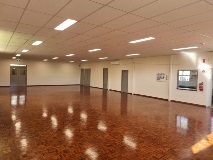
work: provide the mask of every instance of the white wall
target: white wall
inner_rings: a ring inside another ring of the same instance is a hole
[[[168,56],[162,56],[158,57],[154,57],[142,58],[135,59],[135,82],[134,87],[135,92],[134,93],[143,95],[161,98],[166,99],[168,99],[169,83],[169,69],[170,57]],[[156,80],[157,74],[158,73],[165,73],[163,74],[167,75],[167,80],[165,81],[160,82]]]
[[[83,63],[81,66],[81,68],[91,68],[91,86],[101,88],[103,88],[103,68],[108,68],[108,89],[116,90],[117,91],[121,91],[121,76],[122,70],[126,70],[130,71],[128,73],[128,90],[131,94],[133,89],[132,85],[133,83],[132,79],[133,77],[132,73],[133,67],[132,59],[128,59],[126,60],[122,60],[118,61],[121,63],[119,65],[115,65],[109,64],[111,63],[107,61],[90,63]]]
[[[31,61],[22,61],[21,63],[17,63],[13,60],[8,60],[2,59],[4,60],[0,60],[0,86],[9,86],[10,84],[10,64],[23,64],[27,65],[27,85],[62,85],[79,84],[80,78],[80,69],[78,64],[70,63],[49,62]]]
[[[210,105],[209,103],[211,102],[207,102],[210,96],[209,94],[210,94],[208,90],[209,88],[209,80],[211,79],[210,74],[210,69],[206,69],[204,74],[202,71],[202,68],[200,68],[200,65],[203,64],[203,59],[205,59],[207,61],[204,63],[210,67],[211,67],[210,61],[210,54],[204,53],[200,54],[191,53],[187,54],[173,55],[172,70],[172,80],[173,86],[172,84],[171,100],[173,100],[191,103],[196,104],[209,106]],[[181,90],[176,89],[177,85],[177,71],[179,70],[198,70],[198,84],[202,82],[204,83],[204,91],[199,91],[199,85],[197,91],[193,91]]]
[[[150,57],[144,58],[140,58],[121,60],[119,65],[113,65],[107,61],[103,62],[85,63],[81,65],[81,68],[91,68],[91,86],[96,87],[102,88],[103,84],[103,68],[109,68],[109,89],[121,91],[121,70],[129,70],[129,86],[128,90],[130,94],[131,93],[149,96],[166,99],[184,102],[202,105],[209,106],[211,105],[212,85],[211,71],[213,59],[213,54],[209,53],[202,53],[198,54],[194,53],[190,53],[188,54],[182,54],[167,56]],[[204,83],[204,91],[199,91],[199,86],[197,91],[179,90],[177,88],[177,70],[198,70],[198,84],[202,82]],[[169,76],[166,81],[162,82],[157,82],[156,77],[157,73],[164,73]],[[203,64],[207,65],[207,67],[204,74],[202,71],[203,69],[199,67]],[[203,59],[206,59],[205,63],[203,63]]]
[[[138,94],[155,97],[161,98],[168,99],[169,81],[167,80],[164,82],[158,82],[156,81],[156,77],[157,73],[164,73],[169,76],[169,56],[162,56],[160,57],[153,57],[133,59],[120,60],[119,65],[115,65],[109,64],[111,63],[107,61],[103,62],[85,63],[80,66],[83,68],[91,68],[91,86],[96,87],[102,88],[103,86],[103,68],[108,68],[109,74],[109,83],[108,88],[114,90],[121,91],[121,78],[122,70],[128,70],[128,92],[131,93]]]

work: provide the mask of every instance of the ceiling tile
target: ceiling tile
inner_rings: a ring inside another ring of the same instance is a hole
[[[195,3],[186,7],[181,8],[170,12],[159,16],[154,17],[153,19],[161,22],[169,22],[177,20],[183,18],[191,16],[202,13],[212,10],[213,10],[213,6],[203,1],[199,1],[201,2]]]
[[[24,39],[16,38],[11,38],[10,42],[15,43],[19,43],[23,44],[28,40]]]
[[[66,5],[69,1],[70,0],[60,0],[60,3],[58,3],[58,0],[31,0],[27,8],[29,10],[31,10],[39,12],[53,15],[55,14]]]
[[[53,37],[45,41],[45,43],[53,45],[60,43],[64,41],[64,38],[60,39],[61,38],[53,38]]]
[[[37,26],[23,24],[19,23],[18,27],[16,28],[16,32],[24,33],[29,34],[34,34],[41,28]]]
[[[105,39],[111,39],[122,36],[126,34],[127,34],[127,33],[117,30],[101,35],[100,37],[104,38]]]
[[[32,34],[28,34],[16,32],[13,34],[13,38],[27,39],[31,38],[33,35]]]
[[[41,36],[35,35],[28,40],[32,42],[37,41],[43,41],[42,45],[44,42],[45,41],[48,39],[49,39],[49,37]]]
[[[208,28],[197,30],[195,32],[204,36],[205,38],[206,36],[210,37],[211,38],[208,38],[212,40],[213,36],[213,32],[212,27],[209,26]]]
[[[43,28],[42,28],[34,35],[39,36],[51,37],[59,33],[61,32],[53,29]]]
[[[195,24],[186,26],[185,27],[181,27],[187,30],[193,31],[196,30],[202,30],[200,29],[205,30],[205,28],[208,28],[209,26],[213,26],[213,20],[209,21],[207,21]]]
[[[7,46],[7,44],[8,44],[10,39],[9,39],[6,41],[2,41],[0,36],[0,46]]]
[[[69,39],[78,35],[78,34],[70,32],[62,31],[64,32],[61,32],[54,36],[54,38],[58,38],[66,40],[67,39]]]
[[[97,44],[101,42],[102,41],[104,40],[100,37],[94,37],[96,38],[92,38],[88,40],[87,41],[88,46],[90,44]]]
[[[11,31],[13,32],[15,29],[18,23],[6,21],[0,21],[0,30]]]
[[[10,46],[8,45],[6,49],[5,48],[5,52],[9,53],[13,53],[20,47]]]
[[[51,19],[45,26],[47,28],[53,28],[53,29],[66,20],[67,19],[59,17],[55,17]],[[73,27],[75,25],[74,23]],[[71,27],[72,27],[72,26],[71,25]]]
[[[144,20],[146,21],[139,22],[129,26],[125,27],[119,30],[122,30],[120,31],[131,32],[135,32],[150,28],[160,25],[160,23],[150,20]]]
[[[207,12],[195,15],[188,17],[175,21],[169,23],[169,25],[174,25],[172,26],[180,27],[194,24],[199,23],[210,20],[213,20],[213,11],[208,11],[210,12]]]
[[[132,13],[145,17],[149,18],[155,16],[159,15],[166,12],[176,9],[195,2],[199,0],[178,0],[172,1],[172,3],[171,4],[171,0],[159,0],[151,4],[137,10]]]
[[[83,33],[87,31],[97,27],[98,26],[86,23],[80,22],[75,23],[73,26],[72,26],[66,29],[66,31],[76,33]]]
[[[36,46],[34,46],[31,44],[26,44],[26,43],[22,45],[19,49],[21,52],[23,49],[27,49],[30,50],[35,47]]]
[[[2,45],[0,41],[0,52],[4,52],[4,50],[5,50],[7,45]]]
[[[109,7],[105,7],[103,8],[102,8],[96,12],[84,19],[83,18],[83,22],[92,23],[90,24],[100,25],[114,19],[119,17],[125,14],[126,13],[115,9],[113,9]]]
[[[0,30],[0,37],[6,37],[10,38],[13,34],[13,32],[2,30]]]
[[[91,1],[85,0],[72,0],[64,9],[57,14],[57,16],[60,16],[68,19],[69,17],[69,19],[73,19],[78,21],[87,16],[98,9],[102,7],[102,5],[95,3]],[[79,11],[80,9],[80,13]]]
[[[9,44],[7,45],[15,47],[19,47],[23,45],[23,43],[19,43],[9,42]]]
[[[64,42],[63,43],[68,45],[72,45],[76,43],[78,43],[82,41],[85,41],[91,38],[92,37],[90,37],[86,35],[81,35],[74,37],[68,40],[67,40]]]
[[[174,28],[176,29],[172,29],[156,33],[155,32],[155,37],[156,39],[160,38],[164,39],[168,39],[168,37],[171,38],[177,38],[177,36],[187,32],[188,31],[183,30],[179,28]]]
[[[4,4],[16,7],[25,8],[28,2],[28,0],[1,0],[0,3],[3,4]]]
[[[129,14],[125,15],[114,20],[107,23],[102,26],[115,29],[117,29],[133,24],[140,21],[144,20],[144,18],[143,18]]]
[[[168,25],[164,24],[162,25],[156,26],[152,28],[145,29],[134,33],[137,34],[141,34],[150,36],[154,36],[156,33],[160,33],[166,31],[174,29],[175,28]]]
[[[102,4],[106,4],[114,0],[89,0],[95,2]]]
[[[129,0],[122,0],[122,4],[120,0],[116,0],[114,1],[107,6],[109,6],[122,10],[129,12],[139,8],[146,5],[153,3],[154,1],[158,1],[156,0],[135,0],[130,2]]]
[[[0,12],[1,10],[0,16],[0,20],[3,20],[13,22],[19,22],[19,21],[24,10],[19,8],[9,6],[1,4],[0,5]]]
[[[26,10],[20,22],[24,24],[27,24],[37,26],[42,26],[49,21],[52,17],[51,15],[44,14],[32,11]]]
[[[105,34],[114,30],[108,28],[102,27],[98,27],[96,28],[95,28],[87,32],[85,32],[85,34],[91,37],[95,37],[100,35]]]

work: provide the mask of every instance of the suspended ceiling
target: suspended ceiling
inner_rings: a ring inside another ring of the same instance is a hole
[[[0,0],[0,58],[12,58],[17,54],[21,54],[21,59],[40,60],[47,59],[50,61],[63,61],[68,62],[72,60],[78,62],[83,59],[90,61],[100,61],[99,57],[108,57],[108,60],[125,59],[127,54],[141,54],[137,57],[157,56],[162,55],[180,54],[180,51],[174,51],[171,49],[195,46],[199,49],[187,50],[187,52],[208,52],[213,50],[213,0],[119,0]],[[63,31],[54,30],[54,28],[67,19],[73,19],[79,21],[75,24]],[[155,37],[155,40],[132,44],[129,43],[130,41],[145,38],[148,37]],[[37,40],[44,41],[40,46],[33,46],[32,43]],[[101,51],[89,53],[88,50],[100,47]],[[70,58],[64,55],[71,54],[76,54]],[[30,51],[26,53],[22,53],[23,48]],[[60,57],[56,60],[52,60],[53,57]]]

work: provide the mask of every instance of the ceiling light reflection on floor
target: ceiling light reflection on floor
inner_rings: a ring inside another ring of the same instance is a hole
[[[14,109],[12,112],[11,118],[14,122],[15,121],[17,117],[16,116],[16,111]]]
[[[127,146],[132,149],[136,149],[137,147],[137,145],[132,137],[128,136],[124,136],[123,139],[123,143]]]
[[[48,112],[46,108],[43,108],[43,110],[42,117],[46,118],[48,116]]]
[[[20,143],[21,149],[24,153],[26,151],[28,144],[28,142],[26,138],[24,138],[20,140]]]
[[[73,114],[73,110],[72,106],[68,106],[68,113]]]
[[[21,130],[21,122],[16,122],[15,124],[15,128],[16,136],[19,136],[19,134]]]
[[[98,124],[97,129],[98,127],[98,130],[105,132],[107,131],[107,128],[104,122],[102,121],[101,120]]]
[[[64,133],[66,136],[68,140],[69,138],[69,140],[74,136],[73,131],[72,129],[65,129]]]
[[[55,129],[57,128],[58,124],[58,122],[55,116],[51,116],[51,120],[52,128]]]
[[[82,111],[80,115],[80,119],[85,122],[87,121],[87,113],[83,111]]]
[[[96,160],[98,158],[98,154],[94,148],[88,148],[85,152],[86,155],[92,160]]]

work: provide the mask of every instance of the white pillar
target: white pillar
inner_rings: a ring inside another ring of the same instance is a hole
[[[173,55],[171,55],[170,58],[170,65],[169,63],[170,69],[169,82],[169,96],[168,100],[171,101],[172,99],[172,92],[173,78]]]

